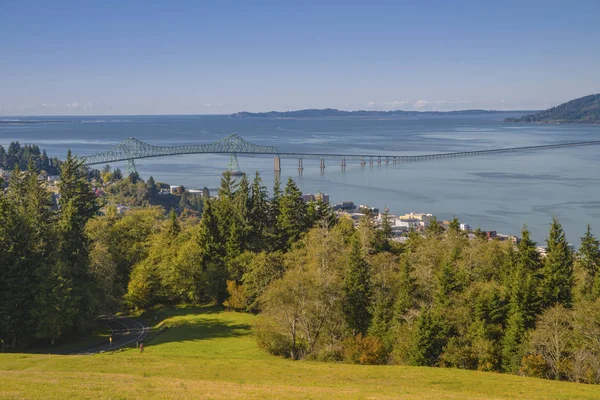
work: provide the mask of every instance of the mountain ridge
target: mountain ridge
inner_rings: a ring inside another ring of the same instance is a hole
[[[503,113],[529,113],[533,111],[503,111],[476,109],[452,111],[415,111],[393,110],[388,111],[366,110],[348,111],[329,108],[324,109],[305,109],[289,111],[249,112],[243,111],[228,115],[231,118],[316,118],[341,117],[381,117],[410,116],[431,115],[435,116],[448,115],[481,115]]]

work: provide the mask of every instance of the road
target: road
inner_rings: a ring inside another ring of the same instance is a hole
[[[140,320],[129,318],[106,318],[108,319],[103,319],[99,322],[109,327],[113,340],[111,345],[107,338],[107,343],[99,346],[97,345],[67,353],[81,355],[94,354],[114,350],[128,346],[135,345],[137,341],[143,340],[145,336],[149,333],[151,328],[147,326]]]

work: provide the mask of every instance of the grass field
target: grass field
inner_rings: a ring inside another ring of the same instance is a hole
[[[167,330],[148,343],[143,354],[133,349],[89,356],[76,356],[29,354],[0,354],[0,399],[171,399],[204,398],[361,398],[440,399],[600,399],[600,387],[489,373],[451,369],[393,366],[366,366],[284,360],[268,355],[257,347],[251,332],[252,323],[256,317],[246,314],[223,311],[216,307],[186,307],[162,311],[157,317],[159,327],[170,326]]]

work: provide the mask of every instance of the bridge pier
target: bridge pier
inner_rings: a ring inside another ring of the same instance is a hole
[[[370,166],[373,166],[374,160],[373,161],[373,156],[371,156],[370,159]]]
[[[276,172],[280,172],[281,170],[281,162],[280,157],[276,156],[274,159],[274,171]]]
[[[360,166],[364,168],[366,164],[366,161],[363,159],[365,158],[361,159]]]
[[[321,158],[320,164],[320,168],[321,170],[325,169],[325,163],[324,158]]]
[[[381,165],[382,159],[381,161],[381,157],[378,157],[377,163],[379,164],[377,165]]]
[[[343,170],[346,166],[345,158],[342,158],[341,165],[341,166]]]
[[[298,170],[301,172],[303,169],[303,163],[302,158],[299,158],[298,161]]]

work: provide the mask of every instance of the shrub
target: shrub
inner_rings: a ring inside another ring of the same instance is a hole
[[[342,343],[342,347],[345,361],[351,363],[358,364],[371,365],[384,364],[386,363],[387,353],[384,345],[380,339],[372,336],[367,336],[363,337],[360,333],[355,337],[350,337],[345,339]]]

